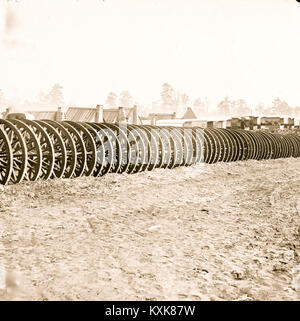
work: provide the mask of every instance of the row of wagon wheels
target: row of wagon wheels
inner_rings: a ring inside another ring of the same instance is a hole
[[[0,119],[0,184],[18,183],[24,180],[34,181],[41,178],[46,180],[50,178],[70,178],[83,176],[101,176],[109,172],[122,173],[134,173],[155,168],[173,168],[177,166],[186,166],[201,162],[210,163],[254,159],[258,160],[300,156],[300,137],[292,135],[271,134],[267,132],[208,128],[204,129],[196,127],[190,128],[166,127],[160,127],[148,125],[137,125],[102,123],[97,123],[43,120],[20,120],[14,119],[6,120]]]

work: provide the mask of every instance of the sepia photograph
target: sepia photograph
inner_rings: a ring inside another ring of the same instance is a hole
[[[0,0],[0,301],[105,301],[102,317],[135,319],[145,317],[194,317],[199,312],[198,301],[300,301],[300,1],[288,0]],[[147,303],[147,311],[136,303]]]

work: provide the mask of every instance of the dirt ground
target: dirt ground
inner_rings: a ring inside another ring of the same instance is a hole
[[[171,170],[158,170],[131,175],[109,174],[101,178],[84,177],[72,180],[58,180],[27,182],[17,185],[0,187],[0,278],[0,299],[5,300],[238,300],[299,300],[300,276],[300,159],[281,159],[264,161],[250,161],[178,168]]]

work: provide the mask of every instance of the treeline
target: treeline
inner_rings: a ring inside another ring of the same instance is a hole
[[[138,103],[128,90],[124,90],[119,93],[109,92],[104,102],[100,102],[96,101],[94,105],[102,103],[106,108],[117,108],[118,106],[127,107],[138,106],[139,114],[146,115],[151,112],[170,113],[176,112],[178,116],[187,110],[187,107],[191,107],[198,117],[218,116],[219,117],[237,117],[253,115],[282,115],[300,117],[300,106],[292,107],[287,102],[276,97],[270,105],[259,104],[255,106],[249,106],[244,99],[230,100],[229,96],[221,100],[216,106],[212,106],[209,99],[200,97],[191,100],[187,93],[177,89],[167,82],[162,84],[160,97],[147,106]],[[30,110],[31,109],[40,109],[52,107],[56,108],[62,106],[66,105],[63,92],[63,87],[57,83],[52,86],[48,92],[40,91],[38,95],[34,101],[25,100],[21,101],[17,99],[11,100],[6,98],[0,88],[0,111],[4,110],[8,107]]]
[[[300,106],[292,107],[285,101],[277,97],[273,100],[272,104],[268,106],[264,106],[263,104],[258,104],[252,108],[248,106],[245,100],[241,99],[231,101],[227,96],[217,105],[217,111],[220,115],[224,116],[237,117],[251,115],[268,115],[289,116],[293,116],[300,117]]]
[[[155,111],[166,112],[182,112],[186,111],[187,107],[192,107],[198,117],[216,116],[221,117],[237,117],[253,115],[268,115],[293,116],[300,117],[300,106],[292,107],[286,101],[282,100],[277,96],[270,105],[259,104],[255,106],[249,106],[245,100],[243,99],[230,100],[227,96],[219,102],[216,106],[212,106],[208,99],[199,97],[194,100],[190,100],[189,96],[184,92],[180,92],[179,90],[175,90],[169,83],[164,83],[162,86],[161,96],[159,100],[155,101],[152,106]]]
[[[230,100],[228,96],[221,100],[216,106],[212,106],[209,99],[199,97],[194,100],[190,99],[187,93],[176,89],[168,83],[163,83],[161,90],[160,98],[152,102],[152,105],[147,107],[142,106],[135,102],[139,108],[139,112],[145,114],[152,112],[169,113],[175,112],[180,115],[186,111],[188,107],[191,107],[198,117],[218,116],[219,117],[237,117],[255,115],[268,115],[291,116],[300,117],[300,106],[291,107],[287,102],[276,97],[270,105],[259,104],[255,106],[249,106],[244,99]],[[113,92],[109,93],[105,102],[105,107],[115,107],[119,106],[128,107],[132,106],[133,99],[131,94],[127,91],[124,91],[119,95]]]
[[[7,107],[13,110],[18,109],[22,110],[39,109],[54,107],[56,108],[64,105],[63,87],[57,83],[52,86],[52,88],[47,92],[40,91],[38,95],[35,100],[31,101],[27,99],[23,101],[16,97],[13,99],[7,98],[2,90],[0,90],[0,111],[4,111]]]

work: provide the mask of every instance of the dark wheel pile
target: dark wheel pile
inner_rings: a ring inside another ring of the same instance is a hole
[[[27,180],[34,181],[41,178],[46,180],[52,178],[71,178],[83,176],[92,176],[99,177],[111,172],[118,173],[135,173],[156,168],[173,168],[179,166],[187,166],[202,162],[208,163],[225,162],[252,159],[256,160],[295,157],[300,157],[300,137],[292,134],[274,134],[262,131],[231,130],[227,129],[191,127],[193,128],[163,127],[147,125],[136,125],[101,123],[90,123],[66,121],[61,122],[46,120],[37,121],[12,119],[8,120],[0,120],[0,184],[12,184]]]

